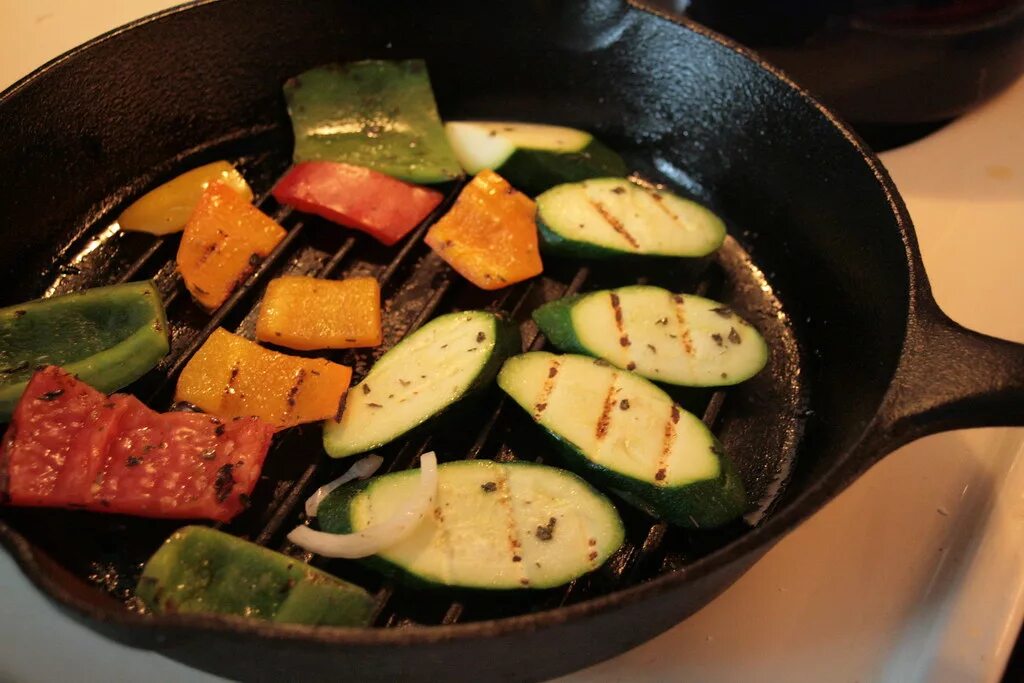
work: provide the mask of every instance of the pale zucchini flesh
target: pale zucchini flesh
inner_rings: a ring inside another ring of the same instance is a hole
[[[543,244],[548,251],[571,256],[596,257],[628,254],[660,256],[699,257],[712,253],[721,246],[727,231],[720,217],[698,203],[678,196],[666,190],[641,185],[624,178],[598,178],[556,186],[537,197],[538,221]]]
[[[467,173],[474,174],[486,169],[494,170],[519,190],[535,195],[556,185],[595,177],[624,174],[627,168],[621,157],[587,132],[562,126],[514,122],[486,121],[454,121],[446,124],[445,128],[450,144],[457,158]]]
[[[560,153],[578,152],[584,149],[593,139],[592,135],[586,132],[566,127],[515,122],[463,121],[455,121],[444,124],[450,145],[463,168],[468,174],[475,174],[484,169],[498,170],[517,149],[536,150]]]
[[[610,488],[627,493],[626,499],[655,515],[676,524],[701,527],[717,526],[744,513],[746,504],[742,486],[716,439],[700,419],[679,407],[663,390],[638,375],[613,367],[605,361],[577,355],[559,355],[535,351],[508,359],[498,376],[498,384],[564,447],[560,450],[568,465]]]
[[[605,359],[614,365],[659,382],[694,387],[735,385],[757,374],[768,361],[768,346],[758,331],[730,308],[719,302],[693,295],[675,293],[658,287],[639,285],[594,292],[572,299],[554,301],[536,310],[533,318],[551,342],[561,350],[583,353]]]
[[[625,536],[621,519],[610,501],[572,473],[552,467],[520,462],[510,463],[477,460],[446,463],[438,468],[438,490],[432,514],[408,537],[378,554],[369,563],[418,584],[494,590],[548,588],[561,585],[602,565],[621,545]],[[357,531],[387,518],[401,508],[417,488],[419,473],[414,470],[378,477],[337,490],[322,503],[317,514],[321,526],[325,531],[341,533]]]
[[[326,421],[324,429],[324,448],[332,457],[343,457],[365,452],[390,442],[426,422],[493,378],[504,359],[518,350],[519,334],[497,315],[481,311],[467,311],[439,316],[403,340],[381,357],[362,381],[349,389],[340,421]]]

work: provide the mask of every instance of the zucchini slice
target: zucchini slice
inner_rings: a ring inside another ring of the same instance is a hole
[[[743,486],[716,438],[697,417],[677,406],[663,390],[637,375],[610,366],[607,362],[577,355],[560,356],[544,352],[531,352],[508,359],[498,376],[498,384],[560,444],[560,452],[569,467],[620,494],[628,502],[675,525],[706,528],[721,525],[745,513],[746,499]]]
[[[558,184],[602,176],[626,174],[626,167],[620,156],[585,131],[559,126],[512,122],[470,121],[448,122],[445,127],[449,142],[459,162],[468,174],[474,175],[484,169],[494,170],[516,187],[533,196]]]
[[[552,467],[523,462],[501,463],[484,460],[449,462],[438,467],[438,490],[434,510],[410,536],[365,561],[372,566],[413,584],[495,590],[548,588],[562,585],[600,566],[622,545],[625,530],[617,511],[608,499],[572,473]],[[325,499],[317,511],[321,529],[335,533],[352,533],[388,518],[401,508],[419,484],[419,471],[411,470],[373,478],[341,487]]]
[[[631,254],[682,257],[699,257],[712,253],[720,247],[726,235],[726,226],[718,216],[696,202],[677,196],[666,190],[646,187],[624,178],[599,178],[556,186],[537,197],[538,225],[543,247],[550,253],[582,258],[600,258]]]
[[[521,350],[518,330],[508,322],[492,313],[481,311],[467,311],[439,316],[406,338],[382,356],[360,383],[349,390],[341,420],[325,422],[324,447],[329,455],[338,458],[365,452],[388,443],[437,416],[470,393],[484,386],[492,380],[505,359]]]
[[[697,387],[733,385],[750,378],[764,367],[768,358],[768,346],[758,331],[729,308],[718,302],[693,295],[674,293],[658,287],[638,285],[568,297],[545,304],[533,312],[533,318],[547,338],[560,350],[599,357],[617,366],[653,380],[676,385]]]

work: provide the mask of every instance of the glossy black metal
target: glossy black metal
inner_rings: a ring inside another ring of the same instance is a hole
[[[756,320],[772,341],[772,365],[756,380],[709,402],[706,417],[738,459],[743,478],[758,495],[778,485],[753,525],[687,535],[626,513],[630,544],[606,569],[563,593],[462,601],[381,586],[381,625],[436,624],[401,628],[349,629],[291,627],[213,617],[148,617],[124,608],[131,587],[88,580],[90,563],[112,554],[137,562],[175,525],[74,512],[2,510],[0,536],[31,579],[75,617],[119,640],[147,647],[232,678],[266,679],[312,675],[384,680],[526,680],[553,676],[611,656],[662,632],[716,596],[784,535],[889,450],[912,438],[945,428],[1023,422],[1024,349],[962,330],[944,318],[932,301],[906,211],[877,159],[822,107],[772,68],[704,31],[613,0],[562,3],[274,2],[270,0],[219,0],[169,12],[109,35],[49,65],[0,96],[0,167],[7,171],[1,194],[0,265],[6,303],[117,278],[154,276],[168,300],[175,335],[171,358],[132,389],[160,404],[180,362],[211,327],[211,318],[188,302],[168,260],[175,244],[121,235],[68,269],[131,197],[188,166],[222,156],[238,160],[257,191],[263,193],[288,164],[290,141],[280,86],[285,78],[317,63],[372,57],[426,57],[443,115],[561,122],[597,131],[641,170],[707,202],[728,218],[733,238],[706,273],[680,269],[640,275],[709,288]],[[387,281],[385,296],[398,326],[387,333],[393,341],[435,309],[489,304],[523,319],[538,301],[626,274],[549,262],[543,279],[487,300],[451,276],[415,238],[396,252],[346,238],[322,222],[285,213],[268,201],[261,206],[288,226],[290,238],[214,319],[245,332],[263,280],[285,270],[337,275],[361,269]],[[269,483],[230,530],[281,548],[281,529],[297,519],[296,503],[330,471],[309,433],[298,430],[288,443],[292,459],[268,458]],[[517,440],[516,420],[493,396],[483,403],[480,433],[437,432],[387,452],[389,467],[404,467],[429,441],[476,457],[520,456],[533,446]],[[338,564],[327,567],[367,585],[378,579]],[[358,373],[372,357],[351,356]]]

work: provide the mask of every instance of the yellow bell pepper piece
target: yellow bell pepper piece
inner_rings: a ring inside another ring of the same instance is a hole
[[[131,204],[117,219],[122,230],[144,232],[161,235],[177,232],[183,229],[205,189],[212,183],[219,181],[236,192],[247,202],[252,202],[253,193],[243,176],[227,161],[217,161],[186,172],[150,191]]]
[[[217,329],[190,360],[181,373],[176,390],[176,399],[194,404],[206,412],[225,419],[237,417],[254,416],[279,428],[328,419],[337,419],[342,406],[342,400],[351,380],[351,368],[324,360],[292,356],[272,351],[222,329]]]
[[[331,348],[335,349],[378,346],[382,341],[382,327],[379,283],[372,277],[358,277],[337,281],[298,276],[286,276],[271,280],[262,301],[256,328],[256,336],[258,340],[300,350]]]

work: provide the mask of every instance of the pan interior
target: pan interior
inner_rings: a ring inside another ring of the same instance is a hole
[[[410,240],[388,249],[366,237],[277,205],[265,192],[288,166],[291,146],[285,126],[244,132],[169,161],[155,182],[218,157],[235,160],[262,200],[260,207],[289,229],[289,237],[235,297],[211,317],[191,300],[173,266],[178,236],[162,238],[119,231],[110,214],[92,226],[60,256],[43,294],[54,295],[121,281],[154,278],[164,298],[172,334],[172,352],[159,366],[127,389],[160,410],[170,408],[174,383],[184,362],[213,329],[219,326],[252,337],[262,288],[269,279],[288,273],[338,278],[369,274],[381,280],[385,311],[385,344],[377,349],[328,352],[328,358],[354,367],[356,382],[385,349],[432,316],[442,312],[478,308],[503,311],[519,323],[525,348],[541,348],[545,341],[529,318],[534,307],[568,293],[638,283],[656,284],[676,291],[695,292],[727,302],[764,332],[772,352],[768,368],[752,380],[729,390],[669,389],[683,406],[706,419],[733,457],[755,505],[746,519],[719,530],[689,531],[665,526],[622,503],[618,505],[626,522],[628,541],[604,568],[560,590],[532,592],[526,596],[482,597],[419,592],[395,587],[353,563],[312,557],[284,540],[284,534],[302,520],[301,502],[317,487],[342,473],[351,461],[333,461],[323,455],[318,424],[291,430],[276,440],[249,508],[225,529],[308,561],[377,592],[380,604],[376,625],[431,624],[487,619],[545,610],[616,590],[683,567],[728,542],[765,517],[784,488],[800,438],[806,401],[798,342],[788,316],[769,279],[744,247],[744,227],[733,224],[724,248],[708,259],[659,259],[625,263],[584,263],[547,259],[543,276],[497,292],[484,292],[458,277],[421,242],[426,223]],[[61,510],[4,509],[4,519],[71,572],[133,609],[133,589],[144,561],[180,523]],[[494,388],[426,435],[405,439],[380,449],[385,470],[409,467],[419,452],[435,449],[443,461],[468,457],[551,461],[550,450],[528,418]],[[642,177],[692,196],[697,188],[680,186],[640,152],[620,144],[632,168]],[[449,202],[459,188],[447,187]]]

